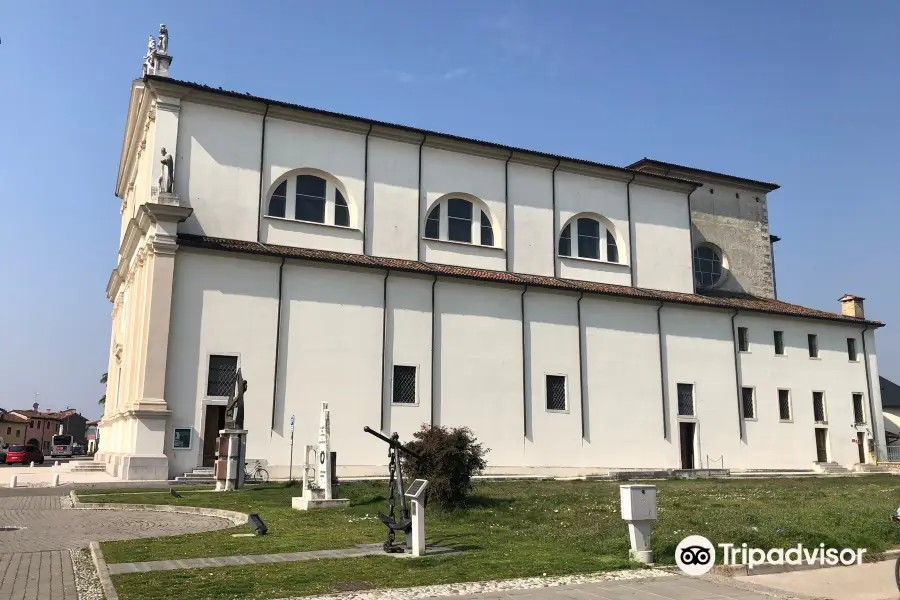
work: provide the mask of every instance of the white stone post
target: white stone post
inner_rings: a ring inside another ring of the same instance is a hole
[[[59,485],[60,479],[60,475],[59,473],[55,473],[53,477],[52,483],[52,487],[58,487]]]
[[[630,554],[630,559],[646,564],[652,563],[652,552],[650,548],[650,541],[653,523],[658,517],[658,512],[656,498],[656,487],[652,485],[620,485],[621,516],[628,524],[631,547]]]
[[[17,475],[12,475],[10,481],[9,487],[12,488],[16,488],[17,486]]]
[[[220,431],[220,440],[224,438],[227,451],[227,456],[222,460],[217,461],[216,478],[216,491],[231,491],[242,488],[244,481],[244,469],[246,446],[246,438],[247,430],[225,429]]]
[[[327,402],[323,402],[320,421],[318,444],[318,485],[323,494],[322,499],[329,500],[333,500],[332,491],[332,471],[330,449],[330,413]]]
[[[424,556],[426,552],[425,519],[425,492],[429,484],[428,480],[418,479],[413,481],[409,488],[404,494],[410,501],[411,533],[411,552],[413,556]]]

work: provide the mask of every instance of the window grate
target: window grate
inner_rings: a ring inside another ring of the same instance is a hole
[[[813,392],[814,421],[818,423],[822,423],[826,422],[826,417],[824,400],[824,396],[823,392]]]
[[[857,425],[865,424],[865,415],[863,403],[863,395],[860,393],[853,393],[852,395],[854,416],[854,423]]]
[[[207,385],[207,396],[214,397],[229,397],[234,392],[237,373],[237,368],[238,358],[235,356],[211,355],[209,359],[209,367]]]
[[[562,411],[566,411],[566,377],[559,375],[546,375],[546,393],[547,391],[546,406],[546,410]]]
[[[415,404],[416,400],[416,375],[417,367],[413,366],[398,365],[394,365],[393,370],[393,385],[392,402],[396,404]]]
[[[779,418],[783,421],[791,421],[791,411],[789,390],[778,389],[779,409]]]
[[[678,383],[677,385],[678,413],[679,416],[695,416],[694,406],[693,385],[691,384]]]
[[[817,334],[808,334],[808,342],[809,358],[817,358],[819,355],[819,351],[817,338]]]
[[[774,335],[775,355],[784,355],[785,351],[784,342],[784,336],[783,331],[774,331]]]
[[[744,352],[749,351],[748,328],[744,327],[738,327],[738,333],[739,351]]]
[[[745,419],[755,419],[754,393],[754,389],[749,387],[742,387],[742,403],[743,415]]]

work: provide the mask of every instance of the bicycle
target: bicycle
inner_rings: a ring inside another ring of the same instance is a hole
[[[261,466],[260,461],[256,461],[253,469],[248,469],[249,463],[245,463],[245,480],[252,483],[267,483],[269,480],[269,474],[267,470]]]

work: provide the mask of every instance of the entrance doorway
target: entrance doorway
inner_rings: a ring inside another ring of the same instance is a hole
[[[827,451],[827,429],[823,428],[816,428],[815,431],[816,451],[817,455],[817,462],[822,462],[820,463],[828,462]]]
[[[862,464],[866,463],[865,444],[865,432],[857,432],[857,442],[859,457],[859,463]]]
[[[681,457],[681,469],[695,469],[694,449],[695,441],[695,432],[696,424],[691,422],[679,422]]]
[[[203,441],[203,460],[202,465],[205,467],[211,467],[215,465],[216,453],[216,442],[220,430],[224,429],[225,421],[225,407],[221,406],[207,405],[206,408]]]

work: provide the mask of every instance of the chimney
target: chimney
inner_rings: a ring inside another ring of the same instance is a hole
[[[850,294],[846,294],[840,298],[842,316],[845,316],[857,318],[864,318],[864,298]]]

